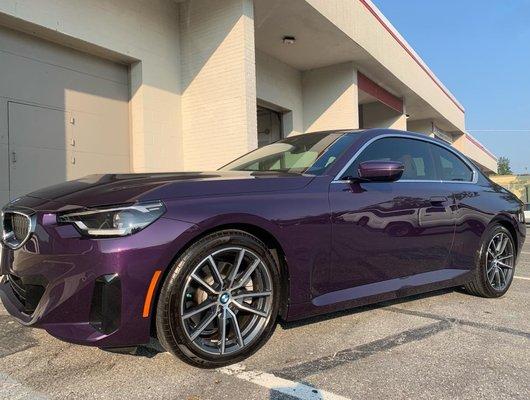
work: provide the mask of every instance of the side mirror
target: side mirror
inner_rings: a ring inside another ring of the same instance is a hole
[[[360,163],[358,170],[359,178],[365,181],[388,182],[393,182],[400,179],[404,171],[404,166],[401,162],[391,161],[368,161]]]

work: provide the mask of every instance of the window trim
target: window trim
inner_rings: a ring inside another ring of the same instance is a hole
[[[450,146],[444,144],[429,137],[419,137],[414,135],[404,134],[384,134],[375,137],[366,142],[350,159],[334,178],[331,183],[343,183],[348,182],[348,180],[340,179],[341,177],[357,159],[367,147],[378,140],[386,138],[400,138],[411,139],[425,142],[442,147],[452,153],[466,165],[469,167],[472,172],[472,181],[458,181],[436,180],[399,180],[395,182],[410,183],[412,182],[417,183],[441,183],[464,184],[476,184],[478,181],[478,172],[472,163],[463,157]]]

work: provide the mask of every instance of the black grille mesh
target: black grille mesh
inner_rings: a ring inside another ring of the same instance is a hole
[[[10,219],[12,231],[17,241],[24,241],[27,236],[29,232],[29,222],[28,218],[22,215],[13,213],[8,215]]]

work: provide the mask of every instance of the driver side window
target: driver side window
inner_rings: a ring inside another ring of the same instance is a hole
[[[436,180],[436,172],[435,167],[428,143],[420,140],[406,138],[388,137],[377,140],[368,146],[351,165],[343,176],[358,177],[358,170],[360,162],[371,161],[394,161],[401,162],[405,167],[401,180],[415,180],[419,181],[426,180]]]

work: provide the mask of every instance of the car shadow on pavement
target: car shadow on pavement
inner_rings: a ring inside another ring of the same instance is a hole
[[[101,350],[111,353],[121,354],[134,356],[139,357],[152,358],[161,353],[167,352],[166,351],[157,340],[156,338],[151,338],[150,342],[145,345],[127,347],[117,348],[102,348]]]
[[[278,321],[282,328],[286,330],[321,322],[333,319],[365,312],[372,310],[379,309],[416,300],[438,296],[454,292],[463,292],[462,288],[450,288],[422,294],[414,295],[404,298],[396,299],[373,304],[364,306],[360,306],[341,311],[334,312],[291,322],[287,322],[280,319]],[[123,354],[139,357],[153,358],[157,355],[166,352],[156,338],[152,338],[149,344],[134,347],[101,349],[108,352]],[[275,391],[276,396],[279,393]],[[287,395],[287,398],[291,397]]]
[[[411,302],[417,300],[444,295],[449,293],[456,292],[464,293],[464,289],[459,287],[444,289],[431,292],[414,295],[402,298],[389,300],[368,305],[354,307],[345,310],[328,313],[319,316],[311,317],[291,322],[287,322],[281,319],[278,321],[282,328],[286,330],[321,322],[333,319],[365,312],[372,310],[379,309],[395,305]]]

